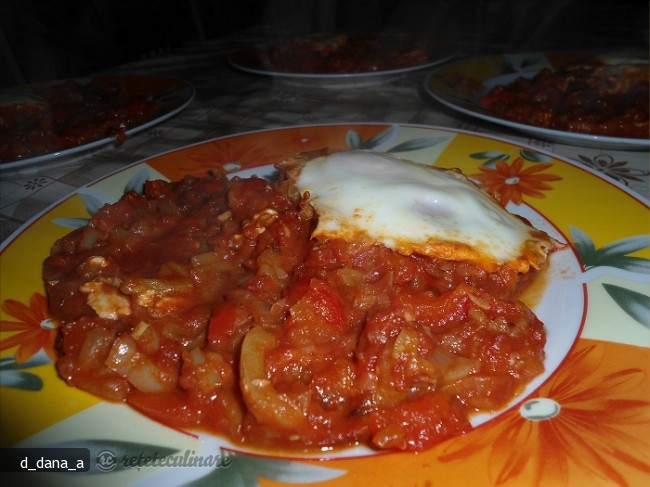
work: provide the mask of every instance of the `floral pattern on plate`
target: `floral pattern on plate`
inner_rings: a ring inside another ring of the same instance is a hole
[[[603,483],[634,486],[650,480],[650,401],[650,367],[648,341],[649,247],[648,204],[616,184],[597,177],[596,173],[552,155],[495,138],[431,127],[377,124],[334,124],[262,131],[212,140],[137,163],[77,192],[33,220],[0,250],[2,303],[0,356],[2,446],[81,446],[91,450],[93,483],[155,482],[161,485],[206,485],[217,482],[238,486],[261,486],[267,480],[280,484],[358,485],[359,479],[378,485],[386,482],[428,485],[435,479],[452,479],[462,485],[575,485],[599,479]],[[126,190],[140,191],[145,178],[177,179],[185,174],[200,175],[219,166],[232,174],[267,173],[270,164],[296,153],[353,148],[387,151],[406,158],[442,167],[458,167],[490,189],[509,185],[505,198],[509,209],[538,216],[571,245],[570,260],[577,264],[563,269],[560,276],[583,298],[553,315],[572,322],[579,336],[569,339],[547,378],[505,411],[479,422],[471,433],[447,441],[419,454],[321,454],[328,462],[308,457],[292,458],[241,451],[215,438],[172,430],[138,415],[122,405],[110,405],[66,385],[56,376],[51,357],[57,324],[48,318],[39,267],[54,241],[85,222],[103,204],[117,200]],[[147,468],[134,466],[154,456],[170,459],[168,464]],[[85,477],[61,476],[61,485],[71,485]],[[209,457],[220,462],[198,466],[199,459]],[[183,470],[181,456],[198,468]]]

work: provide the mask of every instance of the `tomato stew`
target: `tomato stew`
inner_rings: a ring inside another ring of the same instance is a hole
[[[60,322],[58,372],[68,383],[110,401],[123,401],[152,418],[173,427],[213,432],[250,447],[302,451],[362,444],[375,449],[423,450],[446,438],[469,431],[471,414],[502,408],[534,377],[543,371],[545,333],[542,323],[516,297],[527,277],[486,272],[471,264],[401,255],[382,246],[337,240],[315,241],[311,236],[317,216],[305,196],[293,198],[261,178],[232,179],[213,174],[203,178],[187,177],[178,182],[148,181],[143,196],[130,191],[117,203],[100,208],[88,225],[57,241],[43,268],[51,312]]]
[[[0,106],[0,163],[33,157],[56,152],[86,144],[109,137],[124,141],[126,131],[152,119],[160,110],[159,105],[149,97],[131,94],[117,83],[96,82],[92,79],[86,85],[72,80],[52,85],[37,93],[44,100],[35,102],[11,104]]]
[[[577,64],[555,71],[544,69],[532,79],[522,77],[507,85],[497,86],[480,99],[480,105],[493,115],[518,122],[549,129],[613,137],[650,138],[648,113],[649,107],[649,84],[648,65],[632,65],[610,66],[603,64]]]
[[[283,41],[276,46],[260,52],[260,61],[266,69],[282,72],[312,74],[337,74],[368,73],[400,69],[426,64],[429,58],[423,45],[412,39],[402,38],[398,36],[352,36],[344,34],[334,36],[307,38],[300,38]]]

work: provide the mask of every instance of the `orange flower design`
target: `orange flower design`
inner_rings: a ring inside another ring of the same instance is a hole
[[[54,349],[54,344],[57,333],[56,324],[50,319],[46,297],[39,293],[33,293],[30,299],[29,306],[12,299],[5,300],[2,305],[2,310],[19,321],[0,320],[0,332],[18,332],[8,337],[0,340],[0,350],[3,351],[16,346],[15,359],[18,364],[26,361],[42,349],[53,360],[57,359]]]
[[[494,168],[483,167],[479,168],[482,173],[471,175],[476,179],[489,191],[495,195],[504,206],[509,202],[521,205],[524,195],[537,198],[544,198],[543,191],[547,191],[553,188],[547,183],[561,180],[561,177],[553,174],[539,174],[551,166],[551,164],[537,163],[525,169],[523,167],[523,158],[517,157],[510,166],[502,161],[497,161]]]
[[[438,458],[441,462],[454,462],[468,459],[479,452],[489,451],[487,468],[494,485],[503,485],[525,474],[532,477],[534,486],[584,485],[580,480],[598,478],[617,485],[634,485],[629,479],[650,476],[648,433],[650,422],[648,418],[647,371],[636,367],[604,372],[608,365],[602,366],[603,344],[585,346],[572,354],[553,379],[540,390],[537,398],[527,400],[519,410],[515,409],[509,411],[496,420],[480,427],[473,433],[447,444]],[[535,416],[525,414],[526,407],[545,402],[556,406],[550,414]],[[610,358],[610,365],[615,366],[617,358]]]

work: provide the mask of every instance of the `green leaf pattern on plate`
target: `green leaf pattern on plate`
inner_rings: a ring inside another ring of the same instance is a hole
[[[150,177],[148,170],[145,168],[140,171],[126,184],[125,188],[125,192],[133,191],[141,195],[144,193],[144,184]]]
[[[473,159],[484,160],[482,166],[491,168],[495,167],[497,162],[502,161],[508,161],[513,154],[513,152],[503,152],[496,150],[489,150],[470,154],[469,157]],[[536,163],[547,163],[551,162],[551,157],[529,150],[523,149],[519,149],[518,156],[528,161]]]
[[[66,228],[75,229],[80,228],[86,225],[90,220],[86,218],[73,218],[71,217],[69,218],[53,219],[53,223],[59,226]]]
[[[448,140],[448,137],[441,136],[437,137],[426,137],[413,139],[399,144],[387,150],[387,152],[391,153],[395,153],[412,151],[434,146]]]
[[[104,201],[103,201],[91,194],[87,193],[81,193],[80,195],[89,214],[93,215],[104,205]]]
[[[16,362],[15,356],[10,356],[0,359],[0,386],[9,387],[34,392],[40,391],[43,386],[43,380],[38,376],[30,372],[26,372],[22,370],[48,364],[52,362],[46,354],[41,351],[26,361],[21,363]]]
[[[356,131],[352,130],[348,131],[347,136],[347,143],[350,149],[354,150],[357,149],[375,149],[379,146],[387,141],[397,133],[397,127],[392,126],[387,129],[364,141]]]
[[[609,268],[622,270],[641,281],[650,274],[650,259],[628,255],[634,252],[650,247],[650,235],[640,235],[618,240],[596,249],[592,239],[583,231],[575,227],[569,228],[574,247],[580,258],[586,271],[598,268]],[[612,284],[602,283],[607,293],[622,310],[643,326],[650,327],[650,297],[636,291]]]
[[[348,131],[346,138],[346,142],[351,150],[379,150],[379,147],[389,142],[397,133],[397,127],[391,125],[391,127],[375,135],[364,141],[356,131],[352,130]],[[399,143],[389,148],[385,149],[385,152],[392,153],[408,152],[422,149],[434,146],[449,140],[449,136],[434,136],[428,137],[416,138]]]
[[[611,284],[604,283],[603,286],[612,299],[629,315],[644,326],[650,328],[650,298],[643,294],[635,291]]]
[[[103,193],[89,188],[83,188],[78,191],[78,195],[82,200],[86,210],[91,218],[103,205],[114,203],[114,199]],[[145,182],[150,178],[149,171],[144,167],[126,183],[123,193],[133,191],[139,194],[143,194]],[[77,229],[82,227],[88,224],[89,218],[75,218],[71,217],[52,220],[55,224],[66,228]]]

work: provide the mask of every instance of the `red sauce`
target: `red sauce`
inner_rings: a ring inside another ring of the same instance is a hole
[[[57,369],[69,384],[111,401],[123,401],[162,423],[225,435],[236,443],[253,447],[308,450],[362,444],[378,449],[423,450],[446,438],[470,431],[470,415],[502,407],[543,369],[545,334],[542,323],[515,297],[524,277],[489,274],[472,265],[401,255],[382,246],[335,240],[317,241],[309,238],[317,218],[307,200],[290,197],[261,179],[231,180],[215,175],[200,179],[189,177],[177,182],[148,181],[143,196],[128,192],[118,203],[103,207],[85,228],[76,230],[56,243],[43,268],[51,311],[61,322]],[[98,289],[111,306],[92,301]]]
[[[544,69],[532,79],[520,78],[507,85],[497,86],[479,101],[489,114],[522,123],[550,129],[597,135],[646,139],[650,136],[648,115],[649,103],[649,77],[647,65],[610,66],[603,64],[577,64],[555,71]]]
[[[105,78],[101,83],[94,79],[85,85],[72,80],[54,85],[36,93],[44,99],[42,103],[22,103],[0,106],[0,163],[23,159],[56,152],[75,147],[108,137],[113,137],[120,141],[125,139],[125,131],[154,118],[160,107],[149,97],[134,95],[118,83],[106,83]]]
[[[428,59],[425,49],[415,42],[393,37],[384,38],[376,36],[351,36],[342,34],[337,36],[313,38],[301,38],[284,41],[261,53],[261,61],[264,67],[276,71],[296,73],[329,74],[364,73],[397,69],[426,64]]]

